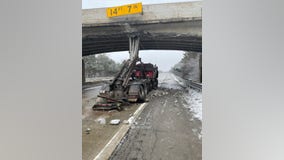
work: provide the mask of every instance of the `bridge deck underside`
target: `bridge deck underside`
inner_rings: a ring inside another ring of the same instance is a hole
[[[88,55],[119,51],[129,51],[129,42],[128,36],[134,34],[139,35],[141,40],[140,45],[140,50],[180,50],[189,51],[202,52],[201,20],[193,21],[176,23],[172,23],[160,24],[162,23],[152,24],[137,25],[121,24],[112,25],[101,27],[103,26],[91,26],[83,27],[82,52],[82,56],[86,56]]]

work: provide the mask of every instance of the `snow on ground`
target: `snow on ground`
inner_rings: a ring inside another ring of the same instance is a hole
[[[198,120],[202,120],[202,92],[197,91],[193,89],[190,89],[188,93],[184,97],[187,104],[185,104],[185,107],[190,109],[189,110],[193,115],[194,117],[200,119]],[[163,88],[176,89],[181,89],[182,87],[186,87],[186,81],[181,78],[177,76],[172,73],[168,72],[164,72],[159,75],[159,87]]]
[[[162,72],[161,74],[160,72],[158,79],[159,83],[159,87],[163,88],[174,89],[180,89],[185,86],[184,80],[183,80],[172,73],[168,72]]]
[[[194,117],[200,119],[198,120],[202,120],[202,93],[197,91],[193,89],[190,89],[187,96],[186,95],[185,99],[188,105],[188,107],[193,114]]]

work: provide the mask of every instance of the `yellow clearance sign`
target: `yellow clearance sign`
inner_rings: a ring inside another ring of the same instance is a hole
[[[127,15],[132,14],[142,13],[142,3],[140,2],[141,3],[130,4],[122,6],[115,7],[109,8],[107,8],[107,17],[111,18],[112,17]]]

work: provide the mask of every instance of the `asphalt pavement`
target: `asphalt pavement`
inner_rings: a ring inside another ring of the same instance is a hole
[[[190,111],[190,107],[186,99],[189,95],[184,82],[182,79],[169,72],[159,74],[159,89],[151,92],[148,96],[149,101],[148,104],[138,118],[133,124],[128,132],[120,144],[113,153],[110,159],[115,160],[194,160],[202,160],[202,138],[201,133],[202,123],[200,119],[194,117],[194,114]]]

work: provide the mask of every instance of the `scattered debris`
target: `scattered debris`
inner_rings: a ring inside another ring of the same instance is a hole
[[[114,119],[110,121],[110,124],[114,125],[118,125],[120,123],[120,119]]]
[[[166,91],[161,90],[157,90],[149,96],[152,98],[155,97],[160,97],[166,95],[168,95],[168,92]]]
[[[101,117],[95,120],[95,121],[99,123],[100,124],[106,124],[106,122],[105,118]]]
[[[131,124],[134,122],[134,117],[132,116],[128,119],[128,123]]]
[[[89,134],[91,130],[90,128],[87,128],[85,132],[87,133],[85,134]]]

